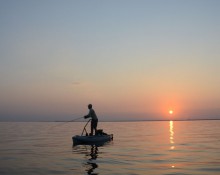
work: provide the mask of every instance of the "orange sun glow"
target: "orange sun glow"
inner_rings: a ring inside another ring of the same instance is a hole
[[[169,114],[173,114],[173,110],[169,110]]]

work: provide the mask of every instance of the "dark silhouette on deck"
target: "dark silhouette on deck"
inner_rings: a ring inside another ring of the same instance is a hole
[[[87,118],[91,118],[91,132],[90,134],[92,137],[94,129],[95,131],[95,136],[97,132],[98,118],[96,114],[94,109],[92,108],[92,104],[89,104],[88,107],[89,111],[88,115],[85,115],[84,118],[86,119]]]

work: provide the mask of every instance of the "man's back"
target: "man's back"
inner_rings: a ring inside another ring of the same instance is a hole
[[[94,120],[98,120],[97,116],[94,110],[91,108],[89,112],[89,117],[93,118],[91,119]]]

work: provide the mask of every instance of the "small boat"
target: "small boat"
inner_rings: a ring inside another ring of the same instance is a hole
[[[89,120],[85,126],[81,135],[82,136],[77,135],[72,137],[73,143],[75,145],[83,144],[90,145],[99,145],[109,141],[113,140],[113,134],[109,134],[102,132],[104,131],[100,129],[98,130],[97,131],[96,135],[91,136],[87,133],[86,128],[87,124],[91,121]]]
[[[101,144],[105,142],[113,140],[113,134],[108,134],[106,135],[102,135],[86,136],[79,136],[77,135],[72,137],[72,138],[74,145],[81,144]]]

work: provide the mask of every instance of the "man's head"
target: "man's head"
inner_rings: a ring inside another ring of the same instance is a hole
[[[88,109],[91,109],[92,108],[92,104],[89,104],[88,107]]]

